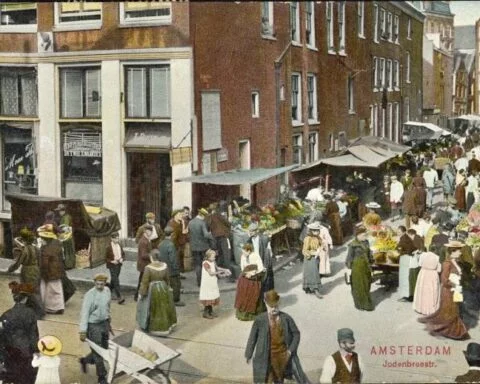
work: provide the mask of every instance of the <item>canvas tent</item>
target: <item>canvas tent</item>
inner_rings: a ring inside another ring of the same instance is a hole
[[[432,123],[427,123],[412,121],[408,122],[404,123],[403,130],[403,142],[411,142],[420,143],[426,141],[433,140],[437,140],[444,136],[448,136],[452,133]]]

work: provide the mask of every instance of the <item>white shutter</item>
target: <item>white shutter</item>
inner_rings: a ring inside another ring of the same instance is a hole
[[[83,117],[83,111],[82,104],[83,106],[82,71],[80,70],[65,69],[62,73],[62,117],[69,118],[74,118]]]
[[[151,118],[155,117],[166,118],[170,117],[170,67],[168,66],[158,68],[152,68],[150,74],[150,103]]]
[[[127,71],[128,75],[127,96],[127,113],[128,117],[146,117],[146,68],[128,68]]]
[[[101,114],[101,97],[100,74],[100,69],[89,69],[85,71],[86,83],[86,117],[99,117]]]
[[[222,147],[221,142],[221,119],[220,96],[220,92],[201,92],[202,112],[202,130],[203,134],[202,138],[203,150],[205,151],[219,149]]]

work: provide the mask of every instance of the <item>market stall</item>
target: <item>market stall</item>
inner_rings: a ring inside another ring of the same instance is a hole
[[[4,197],[11,203],[11,215],[12,237],[17,237],[21,229],[26,227],[35,232],[37,228],[44,224],[46,211],[54,211],[59,204],[65,205],[67,213],[72,216],[72,234],[77,254],[77,261],[79,256],[87,259],[82,266],[95,267],[105,262],[105,251],[110,239],[111,234],[121,229],[120,221],[116,213],[104,207],[100,207],[86,206],[81,200],[29,195],[25,194],[8,194]]]

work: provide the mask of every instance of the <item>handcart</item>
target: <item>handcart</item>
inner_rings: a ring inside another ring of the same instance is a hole
[[[389,291],[398,286],[398,282],[399,264],[393,263],[375,263],[371,266],[372,272],[373,281],[379,281],[381,285],[385,286],[387,291]]]
[[[101,347],[88,339],[86,340],[91,348],[99,354],[109,365],[108,383],[112,383],[114,376],[122,372],[139,381],[146,384],[158,384],[159,382],[146,375],[151,371],[158,369],[160,365],[168,363],[167,369],[162,371],[169,383],[169,373],[174,359],[181,355],[180,353],[167,347],[160,342],[140,331],[136,330],[116,337],[109,341],[109,348],[107,349]],[[135,348],[157,354],[158,358],[152,361],[141,355],[132,351],[128,348]]]

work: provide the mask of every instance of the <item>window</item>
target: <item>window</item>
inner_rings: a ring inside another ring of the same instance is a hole
[[[379,135],[378,124],[378,106],[376,103],[373,107],[373,120],[374,136],[378,136]]]
[[[37,116],[37,71],[33,68],[0,67],[0,115],[9,116]]]
[[[404,100],[404,112],[405,122],[410,121],[410,108],[409,97],[405,97]]]
[[[399,103],[397,102],[395,103],[394,104],[394,115],[395,113],[394,120],[394,129],[395,135],[394,139],[396,142],[400,142],[400,122]]]
[[[301,116],[301,77],[299,73],[295,74],[292,74],[291,79],[291,86],[292,120],[295,123],[299,123],[302,121]]]
[[[335,145],[335,139],[333,134],[329,134],[329,150],[332,151],[336,150]]]
[[[309,122],[318,122],[317,107],[317,101],[316,80],[316,76],[313,74],[307,74],[307,86],[308,108],[308,118]]]
[[[291,1],[290,4],[290,18],[291,36],[291,40],[297,42],[301,41],[300,40],[299,21],[299,3],[296,1]]]
[[[378,42],[379,21],[379,12],[378,5],[376,4],[373,5],[374,9],[374,42]]]
[[[129,66],[125,67],[126,89],[126,116],[130,118],[170,118],[170,104],[171,100],[170,81],[170,65],[156,65],[154,66]]]
[[[313,133],[309,133],[308,144],[308,161],[311,162],[316,161],[318,158],[318,133],[314,132]]]
[[[341,53],[345,53],[345,1],[340,1],[338,4],[338,18],[339,48],[339,52]]]
[[[398,89],[400,84],[399,81],[400,67],[399,62],[398,60],[394,60],[393,65],[393,87],[396,89]]]
[[[385,39],[386,29],[386,13],[385,9],[381,8],[380,9],[380,21],[379,25],[380,29],[380,37],[383,39]]]
[[[394,140],[393,131],[393,107],[392,103],[388,103],[387,107],[388,113],[387,120],[388,118],[388,139],[393,140]]]
[[[309,1],[305,4],[306,6],[306,40],[307,46],[311,47],[315,47],[316,42],[315,39],[315,10],[314,3],[313,1]]]
[[[326,4],[326,8],[327,30],[327,45],[329,53],[333,53],[335,50],[334,44],[333,23],[333,2],[329,1]]]
[[[56,9],[56,24],[79,24],[83,25],[88,24],[95,24],[102,21],[102,2],[73,1],[71,2],[61,2],[55,3]]]
[[[274,22],[273,15],[274,17],[273,10],[273,2],[269,1],[264,1],[261,3],[262,19],[261,18],[262,26],[262,35],[271,36],[273,35],[274,29],[273,31]]]
[[[393,33],[393,42],[398,44],[399,42],[399,16],[397,15],[394,16]]]
[[[251,93],[252,112],[252,117],[254,118],[258,118],[259,116],[259,92],[255,91]]]
[[[81,68],[74,67],[70,68],[64,68],[60,69],[61,98],[61,118],[97,118],[101,117],[101,97],[100,72],[100,68]]]
[[[385,86],[389,89],[393,88],[392,87],[392,60],[390,59],[389,58],[386,62],[386,81]]]
[[[410,70],[411,60],[410,53],[408,52],[406,52],[406,76],[405,78],[407,83],[410,83]]]
[[[296,134],[298,135],[293,135],[292,140],[292,151],[293,159],[292,159],[294,164],[302,164],[302,135],[300,134]]]
[[[338,133],[338,144],[339,148],[345,148],[348,144],[348,142],[346,134],[344,131]]]
[[[357,4],[357,32],[359,37],[365,37],[364,33],[365,7],[364,8],[365,3],[362,1],[358,1]]]
[[[347,84],[347,88],[348,96],[347,94],[348,104],[348,109],[349,113],[354,113],[355,109],[354,102],[354,79],[351,74],[348,77]]]
[[[369,106],[370,116],[369,122],[370,136],[373,132],[374,124],[374,106],[372,105]]]
[[[10,3],[0,3],[0,32],[6,31],[9,32],[29,32],[36,31],[37,17],[37,6],[35,2],[14,2]]]
[[[408,18],[407,23],[407,39],[411,39],[412,31],[411,18]]]
[[[388,12],[387,17],[387,29],[386,27],[387,39],[391,42],[392,42],[393,34],[393,17],[392,13]]]
[[[378,82],[378,65],[379,60],[377,57],[373,57],[372,72],[373,77],[372,82],[374,92],[375,91],[377,90]]]
[[[139,1],[137,2],[120,2],[120,21],[122,24],[137,23],[171,23],[171,2],[145,1]]]
[[[379,88],[384,88],[385,86],[386,81],[385,70],[385,60],[384,58],[380,58],[380,64],[379,73],[380,77],[379,82]]]
[[[381,116],[380,127],[380,131],[381,137],[387,137],[386,130],[386,109],[382,107],[381,110]]]
[[[205,151],[216,150],[222,148],[221,110],[220,91],[213,91],[205,90],[201,92],[201,113],[202,117],[201,121],[202,125],[202,134],[203,150]]]

